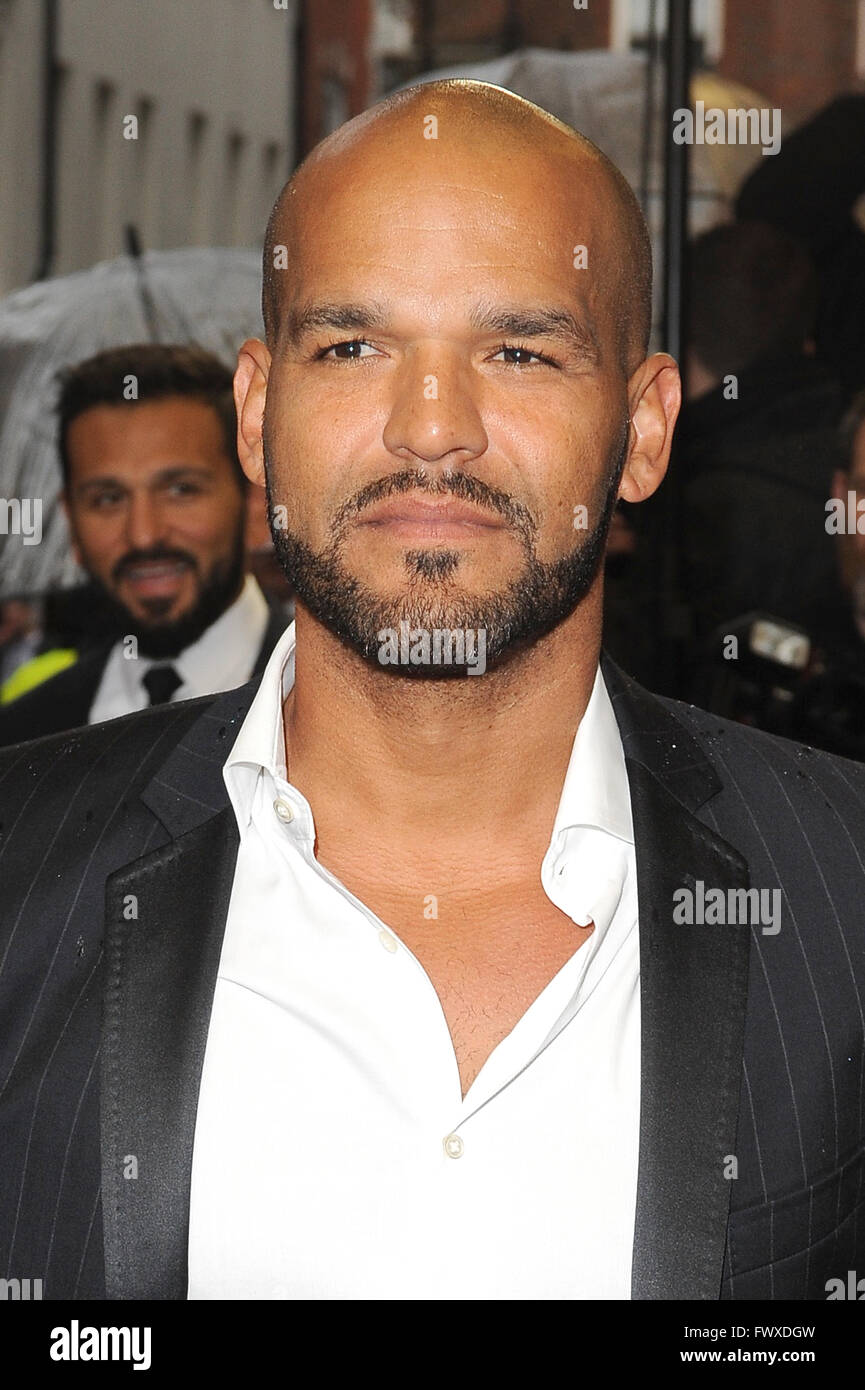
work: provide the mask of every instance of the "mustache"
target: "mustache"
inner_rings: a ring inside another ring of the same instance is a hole
[[[411,492],[421,492],[436,496],[449,495],[502,515],[510,525],[531,541],[537,530],[537,522],[528,509],[509,495],[464,472],[453,472],[432,481],[423,469],[399,471],[367,484],[340,506],[332,522],[333,533],[338,537],[349,523],[368,507],[395,495]]]
[[[157,548],[150,550],[136,550],[129,552],[118,561],[112,570],[112,579],[116,582],[123,577],[127,570],[143,563],[163,562],[172,563],[182,563],[197,571],[197,563],[194,557],[186,552],[161,548]]]

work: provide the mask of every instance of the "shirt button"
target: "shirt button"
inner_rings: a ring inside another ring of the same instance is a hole
[[[452,1133],[445,1138],[443,1142],[445,1152],[448,1157],[455,1159],[461,1157],[464,1151],[464,1144],[462,1139],[458,1134]]]
[[[382,929],[379,933],[379,940],[383,948],[390,953],[396,953],[398,949],[398,944],[395,938],[386,930]]]
[[[272,804],[277,816],[283,823],[287,824],[293,821],[295,813],[291,805],[282,798],[278,798]]]

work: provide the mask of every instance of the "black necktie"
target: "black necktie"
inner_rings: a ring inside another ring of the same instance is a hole
[[[148,693],[150,705],[158,705],[169,701],[176,690],[182,685],[183,681],[173,666],[169,665],[158,665],[150,668],[142,678],[142,684]]]

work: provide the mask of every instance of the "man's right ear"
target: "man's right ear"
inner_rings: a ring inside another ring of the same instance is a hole
[[[263,424],[267,387],[271,363],[271,355],[266,345],[258,339],[247,339],[239,350],[233,386],[238,425],[237,445],[239,458],[244,472],[250,481],[260,486],[265,485],[265,473],[263,439]]]

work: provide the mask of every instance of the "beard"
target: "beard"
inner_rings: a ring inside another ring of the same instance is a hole
[[[379,654],[383,630],[396,631],[402,623],[427,632],[442,630],[485,633],[487,667],[498,665],[555,628],[568,617],[591,589],[603,557],[628,445],[628,422],[608,460],[600,512],[594,528],[567,554],[552,562],[539,561],[535,547],[536,524],[526,508],[509,496],[464,473],[453,473],[432,482],[422,469],[399,471],[363,488],[341,508],[332,522],[330,544],[318,553],[283,525],[276,526],[270,461],[265,450],[267,501],[275,552],[295,596],[341,643],[379,669],[404,678],[447,679],[467,675],[466,665],[409,664],[381,666]],[[520,539],[524,562],[520,572],[504,589],[483,595],[469,595],[458,585],[460,550],[435,547],[404,551],[407,588],[396,596],[380,596],[347,571],[341,555],[346,528],[362,509],[391,495],[405,492],[448,494],[502,514]]]
[[[149,601],[150,613],[147,617],[136,617],[101,581],[91,577],[106,608],[106,623],[114,638],[129,635],[136,637],[140,654],[150,659],[173,659],[199,639],[230,605],[238,595],[245,571],[244,535],[242,525],[237,531],[230,556],[214,564],[202,584],[197,599],[191,608],[173,620],[163,620],[162,613],[171,602],[159,599]],[[150,560],[183,561],[198,569],[195,558],[186,552],[155,548],[150,551],[132,551],[120,561],[112,577],[116,580],[125,566]]]

